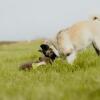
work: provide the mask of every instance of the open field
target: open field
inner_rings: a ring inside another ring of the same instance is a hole
[[[35,70],[27,71],[19,71],[18,68],[19,64],[29,61],[38,59],[40,55],[40,53],[38,53],[39,43],[40,45],[41,41],[33,41],[35,42],[30,43],[32,42],[27,43],[27,42],[11,44],[7,45],[1,45],[0,48],[0,100],[100,100],[100,57],[98,57],[93,49],[94,48],[89,48],[82,52],[78,54],[78,57],[73,66],[66,63],[66,61],[59,59],[56,60],[53,65],[49,65],[40,67]]]

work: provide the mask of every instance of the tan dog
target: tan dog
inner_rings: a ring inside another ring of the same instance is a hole
[[[74,59],[75,60],[77,52],[85,48],[91,44],[92,44],[95,49],[96,52],[99,56],[100,54],[100,17],[96,16],[95,16],[90,19],[86,21],[82,21],[77,23],[66,29],[62,30],[61,31],[57,33],[57,35],[53,40],[47,41],[44,43],[50,46],[50,48],[52,48],[56,55],[59,56],[64,55],[66,58],[68,62],[69,63],[73,63]]]

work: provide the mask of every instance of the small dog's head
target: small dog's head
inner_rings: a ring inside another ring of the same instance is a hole
[[[40,45],[41,49],[41,50],[38,51],[44,54],[44,56],[51,58],[52,62],[57,56],[52,49],[53,48],[51,48],[46,44],[42,44]]]

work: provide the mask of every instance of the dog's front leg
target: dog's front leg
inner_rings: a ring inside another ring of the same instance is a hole
[[[76,52],[74,50],[73,52],[68,54],[66,58],[66,59],[70,65],[71,64],[74,62],[74,61],[76,57]]]

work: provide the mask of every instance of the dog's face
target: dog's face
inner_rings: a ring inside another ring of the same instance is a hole
[[[54,52],[52,48],[48,47],[50,46],[46,44],[42,44],[40,45],[41,49],[42,50],[38,50],[45,55],[47,57],[51,58],[51,60],[54,60],[57,56]]]

